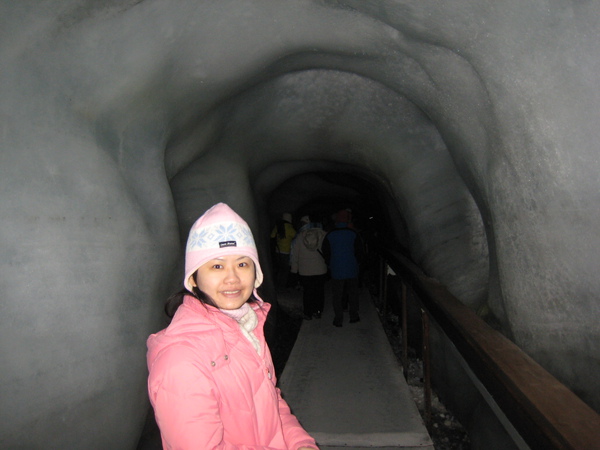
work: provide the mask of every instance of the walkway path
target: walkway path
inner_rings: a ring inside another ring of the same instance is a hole
[[[317,441],[322,450],[344,447],[350,449],[424,449],[433,449],[433,445],[412,398],[399,364],[390,346],[368,292],[363,289],[360,301],[360,323],[348,324],[347,312],[342,329],[332,326],[333,312],[328,301],[322,318],[303,322],[295,345],[279,381],[283,395],[303,425]],[[279,295],[280,303],[301,302],[301,293],[297,291]]]

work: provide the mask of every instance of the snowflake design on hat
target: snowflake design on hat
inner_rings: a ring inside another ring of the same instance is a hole
[[[238,223],[231,222],[229,223],[222,223],[206,226],[193,231],[190,235],[188,240],[187,251],[195,251],[212,248],[218,248],[220,242],[231,241],[236,241],[238,247],[255,247],[253,236],[249,228]]]
[[[223,226],[223,224],[217,226],[213,233],[215,233],[217,242],[221,242],[226,241],[235,240],[238,235],[238,230],[239,226],[235,226],[238,224],[231,223]]]
[[[250,229],[245,227],[241,227],[239,231],[240,231],[240,241],[246,246],[255,246],[255,244],[252,233]]]
[[[187,250],[189,251],[195,248],[206,248],[207,241],[206,239],[208,231],[205,227],[201,229],[193,231],[188,240]]]

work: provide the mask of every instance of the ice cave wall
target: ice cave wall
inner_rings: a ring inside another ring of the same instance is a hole
[[[319,170],[343,170],[368,179],[391,199],[391,215],[404,225],[397,237],[426,271],[446,284],[470,307],[489,310],[509,337],[592,406],[600,409],[598,300],[600,258],[598,128],[600,109],[599,3],[547,1],[524,4],[518,1],[255,1],[135,1],[27,0],[0,3],[2,148],[0,154],[2,280],[0,330],[2,403],[0,433],[1,446],[123,448],[135,446],[146,411],[144,342],[147,335],[160,327],[162,299],[178,282],[182,233],[202,211],[217,201],[227,201],[248,219],[257,234],[264,233],[264,197],[289,177]]]

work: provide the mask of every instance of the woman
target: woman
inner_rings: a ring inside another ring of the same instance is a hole
[[[270,353],[265,341],[263,328],[270,305],[262,302],[256,291],[263,278],[252,233],[246,222],[225,204],[219,203],[211,208],[193,224],[187,241],[184,285],[186,289],[169,300],[166,309],[170,316],[175,311],[169,327],[148,338],[149,393],[165,449],[281,449],[317,449],[315,442],[301,426],[276,387],[276,379]]]

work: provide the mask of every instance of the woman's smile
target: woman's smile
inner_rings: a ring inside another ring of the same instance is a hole
[[[235,290],[231,291],[222,291],[222,294],[229,297],[235,297],[239,295],[242,291],[240,290]]]

